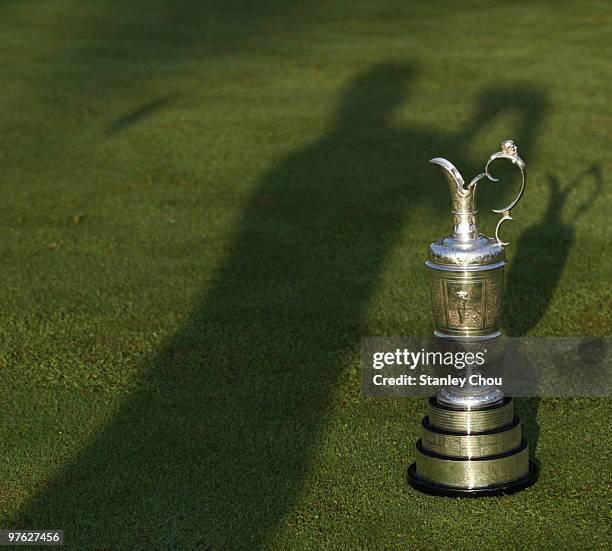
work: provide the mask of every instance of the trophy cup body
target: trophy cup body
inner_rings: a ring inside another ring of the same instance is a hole
[[[505,220],[511,220],[511,210],[521,198],[526,181],[526,168],[513,142],[509,140],[503,142],[501,151],[491,155],[484,172],[466,184],[457,169],[446,159],[436,158],[430,161],[441,167],[450,185],[454,231],[450,235],[431,243],[426,263],[431,297],[435,337],[452,342],[453,346],[473,351],[500,336],[505,257],[504,242],[499,239],[499,228]],[[512,399],[504,396],[500,388],[485,386],[465,386],[464,388],[446,387],[429,399],[429,414],[422,421],[422,438],[417,442],[415,463],[409,468],[408,479],[412,486],[419,490],[437,494],[475,496],[509,493],[531,485],[537,478],[537,467],[529,458],[528,443],[522,438],[520,420],[514,415]],[[499,158],[511,160],[521,170],[522,182],[518,195],[507,207],[493,211],[502,214],[493,239],[479,233],[476,220],[475,197],[477,185],[484,178],[495,180],[489,171],[490,163]]]

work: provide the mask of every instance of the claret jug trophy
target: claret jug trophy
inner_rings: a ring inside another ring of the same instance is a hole
[[[519,202],[526,185],[526,167],[514,143],[508,139],[502,143],[501,150],[490,157],[483,172],[466,184],[458,170],[447,159],[435,158],[430,161],[441,168],[450,186],[453,221],[452,234],[430,244],[427,263],[435,336],[457,347],[473,348],[489,344],[500,336],[506,243],[500,239],[500,227],[504,221],[511,220],[511,210]],[[466,496],[496,495],[514,492],[535,483],[538,475],[537,465],[530,460],[528,445],[522,436],[520,420],[514,415],[512,398],[504,395],[500,388],[489,386],[444,387],[429,399],[429,413],[422,421],[422,436],[416,446],[416,461],[408,469],[408,480],[415,489],[439,495]],[[476,224],[475,195],[479,182],[485,178],[496,181],[491,172],[491,163],[498,159],[507,159],[517,166],[521,173],[521,185],[518,194],[508,206],[493,211],[501,215],[493,238],[481,235]]]

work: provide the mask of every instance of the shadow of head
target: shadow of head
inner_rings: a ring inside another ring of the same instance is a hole
[[[402,106],[408,95],[408,86],[414,79],[417,72],[414,64],[403,62],[388,62],[378,64],[359,74],[352,80],[340,97],[335,117],[336,127],[353,129],[358,126],[377,127],[387,126],[395,111]]]

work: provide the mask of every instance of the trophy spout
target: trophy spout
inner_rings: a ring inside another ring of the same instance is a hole
[[[453,204],[466,194],[466,190],[464,188],[464,180],[460,173],[452,163],[446,159],[442,158],[433,158],[428,162],[440,166],[449,183],[451,196]]]

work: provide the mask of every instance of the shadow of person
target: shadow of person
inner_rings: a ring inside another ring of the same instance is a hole
[[[418,127],[400,127],[392,122],[397,109],[403,105],[416,72],[412,64],[386,63],[374,66],[354,79],[345,91],[326,135],[290,155],[263,176],[246,206],[226,260],[187,323],[147,365],[140,390],[130,397],[88,448],[82,451],[20,514],[16,526],[62,526],[76,548],[86,547],[93,539],[114,548],[206,546],[231,549],[264,547],[298,498],[320,442],[322,425],[332,409],[346,407],[334,397],[337,379],[346,366],[346,352],[357,349],[368,303],[383,265],[415,208],[448,211],[449,199],[443,182],[427,183],[441,177],[426,160],[441,153],[461,167],[482,167],[465,152],[469,139],[488,118],[506,106],[495,105],[496,91],[483,92],[477,119],[453,136]],[[516,89],[516,97],[531,98],[517,138],[528,158],[538,119],[530,115],[532,108],[541,111],[542,93],[522,87]],[[431,330],[412,326],[412,332]]]
[[[510,336],[524,336],[529,334],[544,317],[563,273],[567,259],[575,238],[575,222],[586,213],[599,194],[603,186],[603,179],[600,165],[593,164],[565,186],[553,175],[548,175],[549,196],[545,214],[543,218],[526,229],[518,240],[516,249],[507,278],[503,317],[505,328]],[[539,435],[539,426],[537,419],[540,401],[539,397],[520,400],[520,408],[525,434],[532,446],[531,453],[536,453]],[[571,205],[571,194],[580,191],[590,179],[594,184],[586,196],[575,209],[573,213],[568,212]]]

